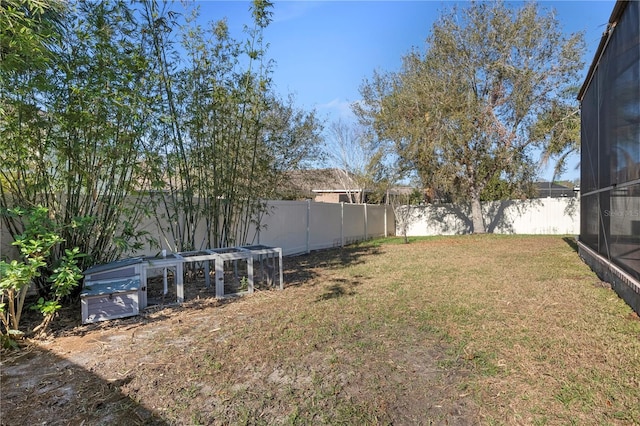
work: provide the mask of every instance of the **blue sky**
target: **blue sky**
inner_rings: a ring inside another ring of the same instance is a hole
[[[290,92],[295,95],[297,105],[307,110],[316,109],[320,116],[329,121],[339,118],[350,119],[349,103],[359,100],[359,88],[365,78],[369,78],[374,70],[395,71],[399,69],[402,57],[413,48],[423,49],[434,20],[454,3],[439,1],[274,1],[273,20],[265,32],[265,41],[269,43],[268,57],[275,61],[273,80],[276,90],[284,96]],[[554,9],[565,33],[584,31],[587,50],[584,59],[586,73],[615,4],[614,0],[601,1],[543,1],[538,4],[545,9]],[[251,23],[248,1],[199,1],[202,20],[216,20],[226,17],[232,33],[240,38],[243,25]],[[575,157],[563,179],[577,179],[580,173],[574,169],[579,159]],[[551,179],[552,173],[548,166],[540,172],[541,179]]]

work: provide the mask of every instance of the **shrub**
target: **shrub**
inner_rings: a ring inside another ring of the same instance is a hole
[[[52,249],[57,245],[64,241],[55,230],[55,225],[49,220],[47,208],[39,206],[28,210],[17,208],[9,210],[9,214],[17,215],[23,218],[24,226],[24,233],[14,237],[14,243],[19,249],[22,260],[0,261],[0,288],[2,292],[0,299],[0,321],[3,327],[3,343],[5,347],[12,339],[6,339],[24,334],[19,330],[20,320],[28,290],[34,279],[41,276],[43,268],[50,266],[48,262]],[[41,297],[33,307],[43,314],[43,320],[41,324],[34,328],[34,332],[43,332],[61,307],[60,303],[64,297],[68,296],[82,277],[81,272],[77,264],[78,259],[83,256],[77,247],[72,250],[67,250],[53,270],[53,274],[47,279],[50,284],[49,291],[46,297]]]

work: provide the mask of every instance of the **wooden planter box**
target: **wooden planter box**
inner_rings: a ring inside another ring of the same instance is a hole
[[[80,295],[81,299],[82,321],[83,324],[138,315],[140,308],[139,292],[140,288],[140,279],[128,279],[106,282],[86,282],[83,290]]]

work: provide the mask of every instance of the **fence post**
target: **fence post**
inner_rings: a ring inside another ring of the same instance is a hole
[[[344,242],[345,244],[344,237],[344,202],[342,202],[340,203],[341,207],[341,225],[340,223],[341,231],[341,247],[344,248]]]
[[[365,241],[368,240],[368,220],[367,209],[367,205],[365,202],[364,207],[364,239]]]
[[[388,209],[388,205],[385,204],[384,207],[384,236],[385,238],[388,237],[388,230],[387,219]]]
[[[306,227],[306,250],[307,254],[310,253],[310,225],[311,205],[311,200],[307,200],[307,204]]]

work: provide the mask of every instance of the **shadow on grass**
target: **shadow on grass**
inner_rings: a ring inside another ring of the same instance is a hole
[[[153,412],[120,391],[120,387],[124,386],[132,380],[133,376],[127,375],[115,381],[107,381],[76,364],[38,346],[32,346],[19,352],[3,353],[2,384],[2,424],[118,424],[141,425],[167,425],[168,423]],[[24,408],[27,400],[29,409]]]
[[[356,292],[353,288],[361,284],[358,280],[354,280],[350,281],[345,279],[333,279],[334,284],[328,287],[326,292],[319,296],[316,300],[316,302],[324,301],[328,300],[335,299],[345,296],[352,296],[356,294]]]
[[[342,248],[337,248],[314,251],[310,253],[297,256],[288,256],[283,259],[283,269],[284,283],[285,287],[300,286],[304,284],[315,285],[313,280],[318,277],[318,269],[326,270],[343,268],[364,263],[367,256],[377,255],[381,253],[379,245],[363,243]]]
[[[578,253],[578,245],[576,239],[573,237],[563,237],[563,241],[568,245],[577,253]]]

